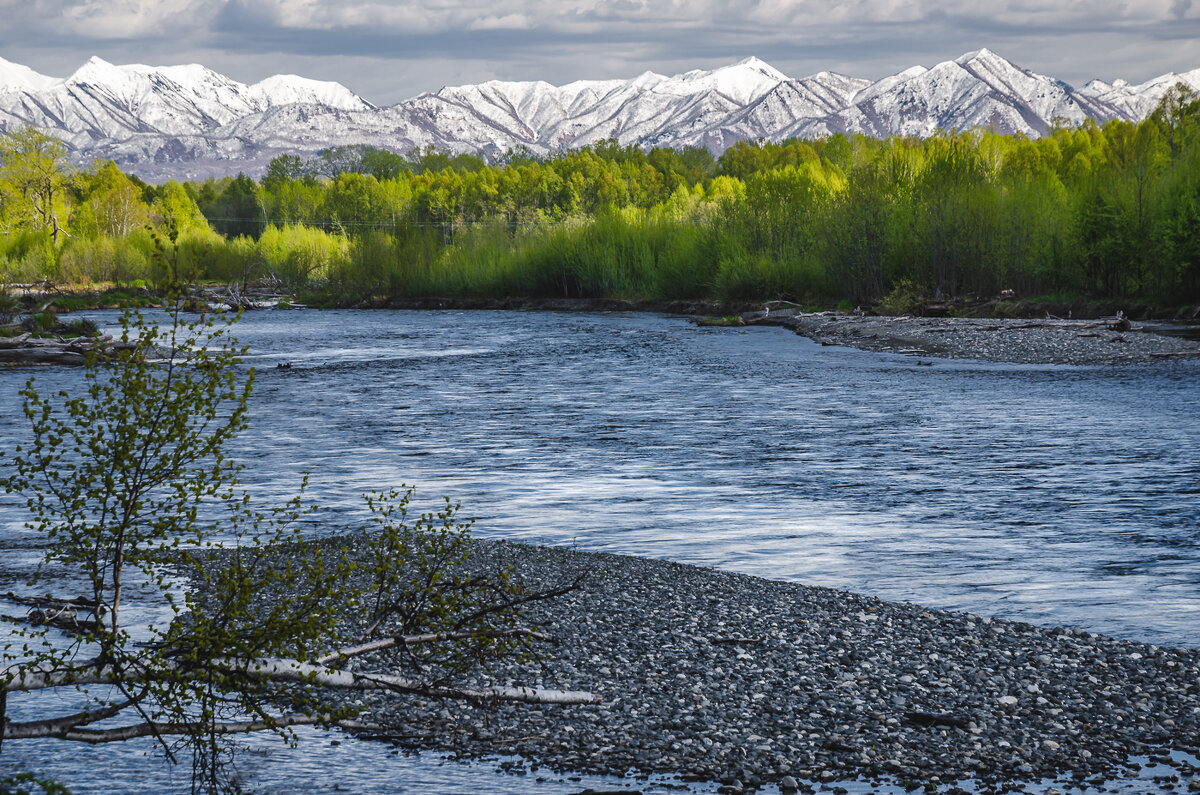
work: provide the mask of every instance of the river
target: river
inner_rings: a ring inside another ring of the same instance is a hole
[[[1122,368],[1011,365],[938,360],[929,368],[903,356],[820,346],[778,328],[696,328],[684,318],[635,313],[266,311],[247,314],[236,329],[258,371],[250,428],[234,446],[251,492],[262,503],[293,496],[304,472],[312,474],[308,496],[322,507],[306,532],[321,533],[365,521],[361,492],[407,483],[418,486],[418,501],[430,507],[444,494],[461,503],[480,535],[662,558],[1047,625],[1068,625],[1157,644],[1197,646],[1200,608],[1200,362],[1165,362]],[[37,553],[12,497],[0,503],[0,545],[10,576]],[[16,393],[30,371],[0,369],[0,441],[7,449],[24,431]],[[34,373],[46,390],[78,383],[75,370],[45,368]],[[265,786],[287,768],[283,762],[251,777]]]

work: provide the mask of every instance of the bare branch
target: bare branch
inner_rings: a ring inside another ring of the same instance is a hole
[[[397,646],[406,646],[449,641],[482,638],[522,637],[551,642],[555,639],[552,636],[527,629],[513,629],[478,632],[450,632],[390,637],[382,639],[358,646],[345,648],[317,659],[315,663],[327,665],[356,656]]]
[[[514,687],[463,688],[431,685],[413,678],[394,675],[343,671],[292,660],[262,658],[248,661],[214,660],[215,665],[222,666],[276,682],[298,682],[339,689],[382,690],[413,693],[446,698],[480,701],[507,701],[546,704],[595,704],[601,701],[597,695],[584,691],[547,690],[538,688]]]
[[[216,658],[209,663],[214,667],[253,678],[276,682],[293,682],[340,689],[367,690],[384,690],[475,701],[504,701],[546,704],[595,704],[600,702],[599,696],[586,691],[551,690],[518,686],[506,687],[462,688],[445,685],[432,685],[417,679],[396,675],[345,671],[291,659],[262,658],[247,660]],[[186,672],[170,663],[156,666],[128,665],[122,670],[111,665],[65,666],[38,666],[19,667],[3,685],[5,691],[42,689],[78,685],[114,684],[137,679],[151,680]]]
[[[386,727],[357,721],[333,719],[329,714],[315,715],[294,714],[263,720],[208,723],[169,723],[147,722],[111,729],[90,730],[86,729],[54,730],[53,721],[12,724],[5,728],[4,739],[23,739],[54,738],[96,744],[124,741],[140,737],[194,734],[199,731],[224,735],[273,730],[292,726],[311,725],[373,731],[385,731]]]
[[[94,710],[87,710],[71,715],[48,720],[25,722],[11,722],[4,726],[3,739],[23,739],[58,736],[79,727],[115,716],[133,704],[133,699],[121,703]]]

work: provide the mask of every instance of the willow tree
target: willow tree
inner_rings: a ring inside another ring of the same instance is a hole
[[[83,581],[85,595],[70,600],[61,594],[11,595],[33,607],[28,618],[41,626],[17,625],[18,652],[10,641],[0,657],[0,720],[3,744],[49,738],[96,744],[151,736],[171,759],[190,751],[196,788],[213,792],[236,786],[226,778],[231,735],[262,730],[288,734],[297,725],[369,727],[329,694],[340,689],[417,693],[440,697],[549,703],[594,703],[590,693],[527,688],[459,686],[462,676],[482,662],[525,649],[542,635],[520,624],[519,605],[565,590],[527,594],[504,570],[480,573],[468,567],[470,523],[459,520],[456,505],[409,519],[410,489],[367,496],[374,520],[369,530],[317,543],[302,543],[295,523],[306,511],[300,499],[264,512],[252,506],[226,447],[245,426],[255,373],[239,364],[244,351],[231,336],[232,317],[209,316],[189,322],[174,299],[164,324],[132,312],[121,318],[123,351],[90,354],[77,390],[46,395],[32,378],[21,392],[32,440],[10,452],[0,485],[25,496],[30,526],[46,540],[41,582]],[[28,722],[6,720],[7,700],[47,689],[75,689],[74,706],[62,714]],[[130,603],[159,616],[149,625],[128,618]],[[195,586],[180,593],[173,572],[191,571]],[[165,272],[178,272],[175,249],[161,248]]]

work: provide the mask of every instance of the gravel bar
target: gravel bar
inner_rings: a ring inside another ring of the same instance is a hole
[[[843,345],[865,350],[944,358],[1035,364],[1116,365],[1200,357],[1200,340],[1155,333],[1136,323],[1128,330],[1115,330],[1116,320],[1003,319],[860,316],[833,312],[803,313],[782,309],[743,315],[747,325],[781,325],[824,345]]]
[[[449,751],[465,758],[513,756],[526,760],[501,765],[609,775],[680,774],[685,781],[720,782],[722,792],[736,793],[771,784],[808,791],[855,779],[957,791],[998,792],[1061,775],[1094,787],[1131,771],[1133,755],[1173,766],[1162,791],[1186,790],[1200,739],[1200,651],[1163,648],[1101,636],[1077,629],[1040,627],[665,561],[491,541],[477,541],[472,565],[488,571],[502,560],[531,588],[560,584],[586,571],[583,587],[557,599],[530,605],[529,620],[557,641],[539,645],[539,660],[501,662],[469,682],[591,690],[603,697],[600,706],[480,705],[416,697],[348,696],[368,709],[365,717],[397,727],[383,738],[409,748]]]

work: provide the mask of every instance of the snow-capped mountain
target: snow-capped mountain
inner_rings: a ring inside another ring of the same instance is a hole
[[[1117,108],[1095,97],[1081,94],[1062,81],[1024,70],[985,48],[930,68],[916,67],[880,81],[856,95],[849,106],[833,114],[826,124],[831,131],[854,132],[873,136],[902,135],[925,137],[940,129],[967,129],[975,127],[990,127],[1005,133],[1020,133],[1033,137],[1043,135],[1057,118],[1077,125],[1089,117],[1102,121],[1123,115]]]
[[[401,152],[423,146],[496,155],[520,146],[541,154],[611,139],[636,146],[703,146],[717,153],[739,141],[823,136],[835,133],[928,136],[940,128],[963,129],[982,127],[1037,137],[1059,122],[1144,118],[1177,82],[1200,91],[1200,70],[1158,77],[1140,85],[1093,80],[1081,89],[1021,68],[986,48],[928,68],[919,65],[876,81],[825,72],[794,80],[755,57],[728,66],[670,76],[648,72],[628,80],[586,80],[557,86],[544,82],[490,82],[446,88],[379,109],[340,85],[283,74],[247,86],[199,65],[156,67],[137,65],[116,66],[94,57],[65,80],[46,76],[0,58],[0,129],[30,124],[61,137],[81,163],[95,157],[111,158],[126,169],[150,179],[260,171],[278,153],[311,154],[332,146],[362,143]]]
[[[336,83],[324,83],[288,75],[275,76],[253,85],[242,84],[197,64],[162,67],[135,65],[116,66],[94,56],[66,79],[51,78],[7,61],[0,62],[0,126],[11,128],[28,124],[58,135],[75,151],[83,154],[140,136],[158,136],[163,139],[191,136],[219,135],[222,126],[279,105],[302,104],[322,112],[371,109],[372,105]]]
[[[1170,73],[1157,77],[1138,85],[1131,85],[1123,80],[1117,80],[1112,83],[1108,83],[1098,80],[1092,80],[1080,89],[1080,93],[1096,99],[1120,110],[1123,117],[1134,119],[1145,118],[1157,105],[1169,89],[1181,84],[1192,91],[1200,92],[1200,68],[1182,74]]]

